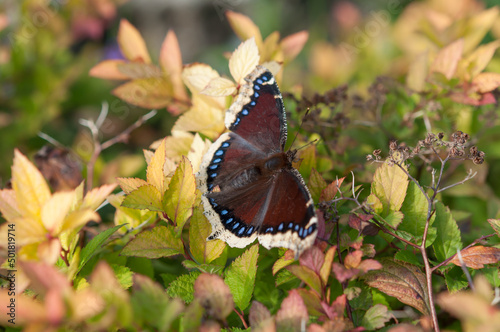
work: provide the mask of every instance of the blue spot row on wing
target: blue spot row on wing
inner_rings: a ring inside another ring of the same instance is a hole
[[[311,225],[309,228],[305,228],[299,225],[300,224],[295,224],[292,222],[283,222],[278,225],[278,226],[275,231],[275,228],[271,226],[268,227],[263,229],[263,233],[265,234],[269,233],[273,234],[280,233],[285,233],[291,230],[295,232],[299,235],[300,238],[304,238],[312,234],[316,229],[317,225],[315,224]]]
[[[211,162],[207,168],[207,176],[208,174],[207,182],[207,186],[210,191],[212,190],[214,186],[213,182],[215,178],[216,178],[218,174],[217,170],[222,162],[227,149],[230,145],[230,140],[223,142],[215,152],[214,154],[214,158]]]
[[[209,201],[211,205],[220,218],[220,220],[225,229],[229,231],[238,237],[247,237],[252,235],[256,230],[255,226],[250,226],[246,225],[243,221],[233,215],[233,211],[231,209],[225,208],[216,203],[215,199],[210,197]]]
[[[262,74],[261,76],[254,80],[253,84],[253,88],[254,92],[253,95],[250,95],[251,101],[241,109],[241,110],[237,115],[235,120],[231,126],[230,130],[233,130],[239,125],[242,118],[250,113],[252,107],[256,106],[257,104],[258,99],[260,95],[257,91],[261,90],[264,83],[265,82],[269,80],[270,78],[271,77],[266,74]]]

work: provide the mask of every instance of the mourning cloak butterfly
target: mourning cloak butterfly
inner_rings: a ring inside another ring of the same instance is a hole
[[[256,237],[262,245],[268,249],[272,247],[284,247],[294,250],[297,257],[306,249],[312,245],[317,235],[317,219],[312,198],[299,172],[291,166],[296,151],[283,152],[287,138],[286,115],[281,94],[272,73],[258,65],[255,70],[245,78],[246,84],[242,85],[239,94],[226,113],[225,124],[230,131],[221,135],[211,146],[203,158],[198,179],[200,190],[204,193],[202,201],[206,215],[212,226],[212,232],[208,240],[221,239],[233,247],[243,248],[253,242]]]

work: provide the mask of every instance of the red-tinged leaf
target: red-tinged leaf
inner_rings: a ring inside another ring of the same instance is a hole
[[[467,249],[462,250],[461,253],[462,259],[466,266],[473,269],[480,269],[484,268],[484,264],[494,264],[500,261],[500,249],[494,247],[474,246]],[[450,262],[458,266],[461,266],[461,262],[457,254]]]
[[[105,60],[96,65],[90,69],[89,74],[90,76],[99,78],[103,79],[116,80],[125,80],[131,78],[118,69],[118,65],[127,63],[123,60],[113,59],[111,60]]]
[[[485,72],[477,75],[472,81],[472,83],[479,93],[486,93],[492,91],[496,89],[500,86],[500,73]]]
[[[303,288],[296,289],[299,293],[308,311],[309,315],[314,316],[321,316],[326,314],[323,308],[320,296],[315,292],[314,291]]]
[[[260,48],[262,45],[262,37],[259,28],[255,24],[248,16],[228,10],[226,12],[226,16],[231,27],[235,33],[240,39],[240,40],[244,41],[252,37],[254,37],[258,47]]]
[[[320,200],[320,202],[333,200],[337,193],[339,188],[343,182],[345,178],[346,177],[344,177],[334,181],[328,185],[321,192],[319,202]]]
[[[169,30],[161,48],[160,57],[160,64],[172,83],[173,87],[173,94],[177,100],[187,100],[188,98],[182,79],[182,70],[183,68],[181,52],[177,37],[173,30]]]
[[[431,66],[430,71],[442,73],[448,80],[452,78],[457,68],[458,63],[462,56],[464,45],[464,39],[461,38],[440,50]]]
[[[285,62],[286,61],[290,61],[294,59],[300,52],[303,48],[308,39],[309,35],[308,31],[303,30],[303,31],[298,32],[283,38],[280,44],[281,48],[283,52]]]
[[[307,309],[302,299],[297,290],[291,290],[287,298],[284,299],[281,306],[276,315],[276,323],[278,331],[302,331],[301,327],[306,325],[309,319]]]
[[[370,259],[365,259],[367,260],[363,260],[357,267],[357,269],[361,270],[364,274],[365,273],[372,270],[378,270],[382,268],[382,266],[378,261]]]
[[[171,83],[163,78],[155,78],[149,78],[137,79],[126,83],[114,89],[112,93],[117,97],[131,104],[145,108],[154,109],[164,108],[172,102],[172,90]]]
[[[321,280],[318,274],[317,274],[312,270],[304,266],[292,265],[287,267],[287,268],[291,273],[304,282],[319,294],[321,294]]]
[[[44,263],[32,262],[20,262],[21,266],[24,273],[30,281],[30,289],[34,290],[38,294],[44,295],[51,289],[58,289],[62,292],[68,291],[71,287],[65,275],[58,271],[55,267],[48,265]]]
[[[256,276],[258,252],[259,245],[255,244],[247,250],[231,264],[230,268],[226,271],[225,282],[229,287],[233,295],[235,304],[242,310],[245,310],[249,305],[254,289]]]
[[[381,270],[368,272],[364,277],[367,284],[371,287],[375,287],[387,295],[395,297],[400,301],[415,308],[425,315],[430,315],[428,294],[425,275],[421,272],[419,268],[413,265],[389,259],[380,260],[383,266]]]
[[[4,189],[0,191],[0,211],[5,219],[10,222],[14,220],[14,218],[18,218],[22,216],[17,203],[15,194],[14,190],[10,189]]]
[[[500,219],[488,219],[489,224],[490,224],[493,229],[497,234],[500,238]]]
[[[271,324],[274,325],[273,320],[272,322],[272,317],[268,309],[261,303],[257,301],[253,301],[249,313],[249,323],[253,330],[257,329],[263,331],[265,331]]]
[[[322,267],[320,269],[320,277],[323,283],[323,285],[327,285],[328,279],[330,275],[332,267],[333,259],[334,259],[337,248],[336,246],[331,246],[326,253]]]
[[[319,274],[321,268],[322,268],[325,258],[325,256],[323,252],[317,246],[313,246],[303,252],[299,259],[300,266],[301,265],[307,267],[313,271],[317,274]]]
[[[191,164],[187,158],[183,156],[170,182],[168,190],[165,193],[162,201],[165,212],[174,223],[176,227],[177,236],[179,237],[186,222],[192,214],[196,196],[196,183]]]
[[[462,103],[468,105],[478,106],[492,104],[496,103],[495,96],[490,92],[482,94],[475,94],[470,95],[468,91],[466,91],[459,93],[453,93],[449,96],[452,100],[458,103]]]
[[[155,228],[141,232],[124,247],[120,254],[126,256],[146,257],[151,259],[171,256],[184,253],[184,247],[181,239],[176,237],[175,232],[172,226],[164,227],[166,226],[157,226]]]
[[[354,213],[349,216],[349,220],[348,223],[350,227],[359,231],[361,234],[366,235],[376,235],[378,232],[379,228],[373,224],[367,221],[372,220],[373,216],[373,215],[356,214]]]
[[[220,256],[226,246],[225,242],[217,239],[210,241],[205,240],[211,233],[211,226],[203,213],[203,208],[201,205],[193,209],[193,214],[190,219],[189,234],[190,252],[198,263],[209,263]]]
[[[363,254],[361,250],[356,250],[347,254],[344,260],[344,263],[345,267],[349,269],[358,267],[361,261]]]
[[[119,45],[123,55],[129,60],[147,63],[152,63],[144,40],[137,29],[133,26],[126,19],[121,19],[117,39]]]
[[[402,323],[404,324],[400,324],[394,325],[388,330],[386,331],[391,332],[423,332],[425,331],[421,328],[417,326],[407,323]]]
[[[138,178],[122,178],[118,177],[120,178],[116,178],[117,181],[122,190],[126,193],[124,194],[129,194],[133,191],[144,185],[147,185],[148,183],[142,179]]]
[[[346,295],[344,294],[345,295],[338,296],[332,304],[330,305],[324,302],[321,303],[322,306],[324,311],[330,320],[334,320],[338,317],[342,317],[346,307],[347,299]]]
[[[287,250],[284,255],[277,260],[276,261],[273,265],[272,271],[274,276],[275,274],[283,268],[291,264],[295,261],[295,253],[291,250]]]
[[[163,210],[163,206],[161,203],[161,194],[155,186],[147,184],[149,185],[144,185],[133,191],[125,197],[122,203],[122,206],[134,209],[148,210],[162,212]]]
[[[312,168],[309,179],[308,186],[310,192],[312,197],[315,202],[319,201],[322,191],[327,187],[327,183],[315,168]]]
[[[359,274],[359,270],[355,268],[347,269],[344,265],[334,262],[332,266],[332,271],[334,274],[337,280],[342,283],[343,282],[350,279],[355,277]]]
[[[234,309],[234,302],[229,288],[218,275],[208,274],[202,273],[197,279],[194,284],[194,297],[199,300],[200,304],[204,307],[208,315],[220,320],[224,320]]]
[[[362,320],[362,326],[369,330],[375,330],[384,327],[387,322],[392,318],[392,314],[389,313],[387,307],[382,304],[376,304],[369,308],[366,312]]]

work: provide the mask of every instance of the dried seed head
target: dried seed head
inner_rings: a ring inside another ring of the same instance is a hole
[[[428,133],[426,139],[425,137],[424,144],[427,145],[432,145],[436,140],[436,138],[434,134],[432,133]]]
[[[476,158],[472,158],[474,159],[472,160],[474,164],[482,164],[484,162],[484,158],[480,157],[474,157]]]
[[[478,150],[476,146],[472,146],[469,151],[471,156],[476,156],[478,154]]]
[[[484,158],[485,154],[483,151],[478,151],[477,156],[481,158]]]
[[[374,158],[372,155],[367,155],[366,158],[367,161],[371,161],[375,159]]]
[[[397,142],[396,140],[391,140],[390,143],[389,148],[390,146],[390,150],[394,151],[397,150],[398,147]]]
[[[444,134],[445,133],[441,132],[439,133],[438,134],[438,139],[441,140],[444,138]]]
[[[381,150],[379,149],[377,149],[373,151],[373,155],[375,156],[379,156],[381,152]]]

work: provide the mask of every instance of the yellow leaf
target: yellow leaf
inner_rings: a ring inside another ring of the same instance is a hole
[[[228,10],[226,12],[226,16],[228,20],[231,27],[240,40],[244,41],[253,37],[255,41],[259,48],[261,47],[262,43],[262,37],[259,28],[255,24],[248,16]]]
[[[309,37],[309,33],[304,30],[291,35],[286,37],[281,41],[280,45],[284,55],[284,61],[290,61],[294,59],[300,52],[303,48]]]
[[[399,211],[401,207],[405,197],[408,185],[408,176],[396,165],[389,165],[385,163],[376,170],[373,180],[371,191],[380,201],[383,205],[384,215],[388,215],[390,211]]]
[[[470,77],[473,78],[483,71],[491,60],[497,49],[500,45],[500,40],[496,40],[496,41],[483,45],[477,48],[471,55],[467,57],[466,61]]]
[[[465,39],[461,38],[450,44],[439,51],[434,61],[431,66],[430,71],[433,72],[437,72],[441,73],[448,79],[452,78],[457,68],[458,62],[461,58],[464,47],[464,40]]]
[[[124,56],[128,59],[132,61],[137,61],[146,63],[150,63],[151,61],[146,45],[142,37],[136,28],[129,23],[126,19],[121,19],[117,39],[121,50]]]
[[[225,108],[225,97],[212,97],[200,94],[200,93],[209,83],[212,79],[220,77],[218,73],[208,65],[199,63],[194,63],[196,64],[189,65],[185,67],[182,73],[182,77],[183,81],[192,93],[194,99],[199,96],[201,98],[207,103],[222,110],[226,109]]]
[[[198,173],[201,164],[202,158],[209,148],[211,144],[206,138],[204,141],[198,133],[195,136],[189,152],[187,156],[188,159],[191,163],[193,169],[193,173]]]
[[[16,195],[16,200],[22,215],[36,220],[40,220],[41,208],[50,197],[51,196],[49,188],[45,180],[39,170],[16,148],[12,170],[12,183],[13,189]]]
[[[476,87],[478,92],[483,93],[489,92],[494,90],[500,86],[500,75],[499,73],[495,73],[485,72],[486,73],[481,73],[476,76],[473,80],[472,82],[475,87]]]
[[[198,263],[209,263],[221,255],[225,247],[225,242],[218,239],[207,242],[207,238],[211,233],[211,226],[209,222],[203,214],[203,209],[200,205],[194,209],[192,217],[190,218],[189,235],[190,251]]]
[[[54,193],[50,199],[46,202],[42,208],[41,213],[41,219],[44,226],[49,232],[53,236],[59,233],[62,226],[64,220],[70,209],[76,194],[72,191],[68,192],[58,192]]]
[[[39,244],[37,250],[38,261],[44,262],[51,265],[55,264],[60,256],[61,252],[61,245],[59,239],[50,239],[52,240],[47,240]]]
[[[494,6],[477,14],[472,15],[467,27],[466,26],[467,32],[464,37],[465,41],[464,52],[467,53],[474,49],[483,39],[486,34],[491,28],[498,18],[499,12],[498,6]]]
[[[194,105],[188,111],[181,115],[174,125],[173,130],[180,132],[198,132],[212,139],[217,138],[225,130],[224,121],[224,112],[208,104],[202,99],[195,97],[194,100]]]
[[[237,84],[244,84],[244,78],[259,64],[260,58],[258,49],[254,38],[251,38],[240,44],[236,50],[234,51],[229,60],[229,68],[232,76]]]
[[[272,59],[279,61],[283,61],[283,52],[278,52],[280,51],[278,46],[280,35],[278,31],[274,31],[269,35],[265,38],[262,47],[259,47],[259,51],[261,56],[261,61],[269,61]]]
[[[118,60],[115,59],[111,60],[105,60],[96,65],[90,70],[89,75],[95,77],[103,79],[116,80],[125,80],[129,78],[129,77],[121,72],[118,68],[118,64],[123,64],[126,62],[123,60]]]
[[[164,186],[164,175],[163,168],[165,163],[166,155],[166,141],[165,138],[155,152],[150,162],[147,167],[147,182],[152,185],[153,185],[157,188],[161,195],[163,194],[166,188]]]
[[[14,218],[21,217],[21,213],[16,200],[16,196],[14,190],[6,189],[2,189],[4,190],[0,190],[0,211],[5,219],[9,221],[13,220]]]
[[[264,67],[267,69],[276,77],[280,71],[282,67],[282,65],[275,61],[268,61],[270,62],[265,62],[260,65]]]
[[[194,139],[194,135],[188,132],[177,130],[172,130],[172,135],[165,138],[166,142],[166,156],[175,162],[179,162],[182,156],[189,154],[190,147]],[[151,146],[151,148],[155,149],[158,147],[160,142],[156,140]]]
[[[118,178],[116,179],[122,190],[127,194],[135,190],[141,186],[147,184],[147,182],[142,179],[138,178]]]
[[[172,101],[172,88],[171,84],[163,78],[152,77],[154,78],[144,78],[131,81],[121,85],[112,91],[113,95],[131,104],[145,108],[162,108],[168,106]]]
[[[148,64],[136,62],[126,62],[117,65],[118,70],[129,78],[131,79],[150,78],[160,78],[164,76],[160,68],[153,64]]]
[[[76,229],[84,225],[90,221],[99,222],[100,218],[99,214],[92,210],[88,209],[81,210],[75,211],[69,214],[65,219],[62,226],[60,232],[65,232],[71,230]]]
[[[12,221],[15,223],[16,235],[16,245],[22,246],[33,243],[41,242],[46,239],[47,232],[43,225],[36,220],[31,218],[22,217],[20,218],[16,218]]]
[[[92,210],[96,210],[112,192],[115,188],[117,184],[107,184],[97,188],[95,188],[86,194],[82,204],[81,209],[88,208]]]
[[[211,79],[207,86],[200,93],[210,96],[215,97],[220,97],[232,95],[236,92],[236,88],[235,83],[230,80],[225,78],[219,77]]]
[[[429,63],[428,52],[425,52],[418,55],[409,66],[408,75],[407,73],[406,83],[409,88],[415,91],[420,92],[424,90],[428,69]]]
[[[176,231],[178,236],[181,234],[183,226],[191,215],[196,196],[195,194],[196,186],[195,179],[190,161],[185,157],[183,157],[178,167],[162,200],[163,207],[166,213],[176,226]]]

